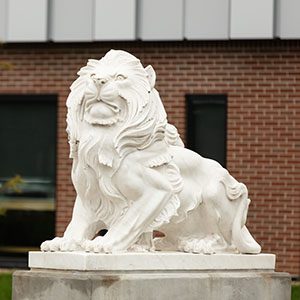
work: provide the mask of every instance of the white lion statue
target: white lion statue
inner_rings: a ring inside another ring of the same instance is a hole
[[[249,203],[247,187],[236,180],[217,162],[203,157],[185,148],[174,126],[168,124],[165,110],[155,86],[156,74],[151,66],[144,68],[138,59],[125,51],[111,50],[101,60],[91,60],[78,72],[79,78],[71,85],[71,92],[67,100],[68,113],[67,119],[70,148],[70,156],[73,160],[72,180],[77,193],[72,219],[63,236],[42,243],[41,251],[75,251],[102,252],[171,250],[198,253],[218,253],[222,252],[243,253],[259,253],[261,248],[251,235],[245,225]],[[161,232],[163,237],[153,239],[153,230]],[[109,231],[103,236],[97,236],[98,231],[105,228]]]

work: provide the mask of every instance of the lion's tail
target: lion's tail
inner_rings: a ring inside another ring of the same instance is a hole
[[[233,242],[239,252],[243,253],[247,253],[256,254],[261,252],[261,246],[257,243],[248,230],[245,224],[248,207],[250,203],[250,199],[246,198],[247,199],[242,199],[238,207],[232,226],[232,238]]]
[[[228,174],[230,176],[225,176],[221,182],[224,186],[227,198],[231,201],[239,201],[237,209],[233,218],[232,227],[232,239],[233,243],[239,252],[244,253],[251,253],[255,254],[261,252],[261,247],[254,239],[248,230],[245,224],[247,218],[248,208],[251,201],[248,197],[248,191],[246,186],[242,183],[238,182],[232,177]]]

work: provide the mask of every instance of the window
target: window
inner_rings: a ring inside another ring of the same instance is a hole
[[[226,139],[227,107],[227,99],[226,95],[203,95],[193,94],[191,95],[186,95],[187,113],[187,147],[203,156],[204,157],[211,158],[219,162],[222,166],[226,167]]]
[[[15,256],[37,248],[41,242],[55,234],[55,202],[56,180],[56,157],[57,95],[0,95],[0,252],[0,256]],[[0,265],[4,265],[0,257]]]

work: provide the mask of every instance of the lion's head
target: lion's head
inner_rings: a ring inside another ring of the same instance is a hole
[[[71,145],[81,140],[82,128],[89,126],[99,130],[99,134],[106,132],[110,132],[112,136],[115,149],[121,157],[124,156],[133,149],[143,149],[147,147],[157,140],[162,140],[164,137],[164,130],[167,123],[166,118],[166,114],[160,99],[158,93],[154,88],[155,82],[155,72],[151,66],[144,68],[138,59],[132,55],[124,51],[118,50],[110,50],[101,60],[89,60],[86,66],[81,69],[78,73],[79,77],[71,86],[71,92],[67,100],[68,112],[68,127],[67,129]]]

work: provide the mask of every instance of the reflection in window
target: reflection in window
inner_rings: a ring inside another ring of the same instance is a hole
[[[57,96],[53,95],[0,95],[0,253],[12,253],[23,252],[31,248],[38,247],[41,241],[54,235],[55,221],[56,139],[57,117],[56,119]]]

